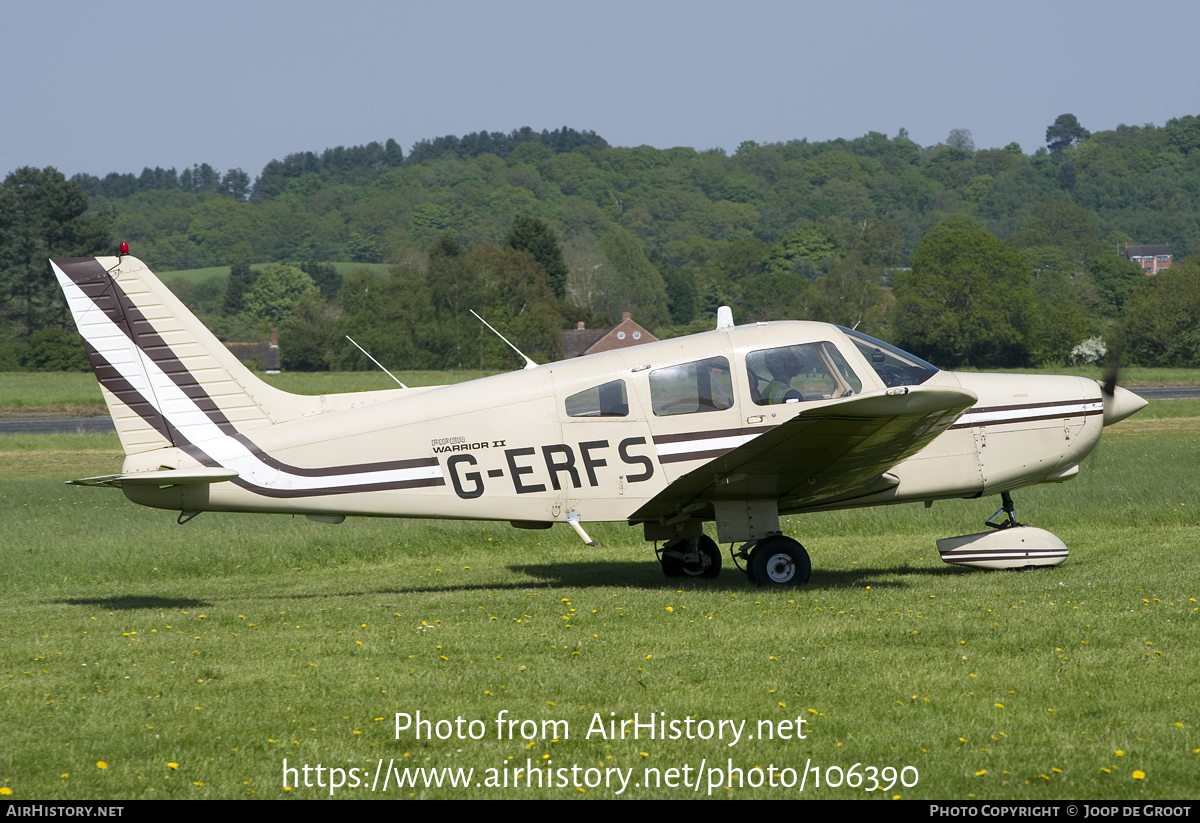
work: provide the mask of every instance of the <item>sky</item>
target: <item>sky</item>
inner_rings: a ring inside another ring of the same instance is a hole
[[[5,7],[6,44],[0,52],[0,175],[24,166],[54,166],[68,176],[209,164],[221,171],[239,167],[255,178],[266,163],[291,153],[395,139],[406,152],[419,140],[478,131],[570,128],[595,131],[613,145],[736,149],[740,143],[853,138],[874,130],[894,137],[902,127],[921,146],[944,142],[952,129],[969,129],[978,149],[1017,142],[1027,154],[1045,145],[1045,129],[1065,112],[1093,131],[1165,121],[1198,112],[1196,68],[1188,45],[1200,22],[1200,3],[1190,0],[1060,2],[943,0],[818,2],[767,0],[609,0],[585,3],[572,0],[457,0],[447,3],[372,0],[178,3],[59,0],[51,3],[11,3]]]

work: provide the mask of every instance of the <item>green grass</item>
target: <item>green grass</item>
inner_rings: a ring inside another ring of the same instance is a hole
[[[933,540],[980,529],[996,498],[788,517],[785,528],[809,547],[815,567],[810,585],[796,590],[754,589],[731,567],[714,581],[667,581],[637,531],[618,524],[589,526],[602,548],[585,548],[568,528],[517,532],[505,524],[354,519],[333,527],[290,517],[206,514],[180,528],[171,513],[136,508],[113,490],[63,487],[66,478],[120,468],[113,437],[47,438],[45,451],[33,451],[34,438],[0,438],[0,724],[0,780],[14,799],[328,797],[328,788],[282,789],[283,764],[363,769],[372,778],[379,757],[400,767],[492,769],[550,759],[556,767],[633,769],[625,798],[706,796],[708,788],[633,788],[650,769],[735,767],[822,768],[822,787],[717,789],[714,797],[878,797],[879,792],[824,786],[828,767],[915,767],[919,782],[886,792],[909,798],[1193,798],[1200,751],[1197,545],[1200,529],[1195,473],[1200,447],[1200,417],[1139,415],[1110,429],[1075,481],[1017,492],[1018,516],[1062,536],[1073,555],[1058,569],[1021,573],[967,571],[940,563]],[[805,740],[640,740],[584,737],[593,719],[643,719],[653,711],[670,720],[744,720],[753,734],[759,721],[807,720]],[[394,789],[386,794],[344,787],[341,797],[611,797],[608,789]],[[484,721],[487,739],[417,740],[411,731],[395,732],[395,714],[419,712],[426,719]],[[568,721],[570,737],[496,739],[494,717]]]
[[[90,372],[26,373],[0,372],[0,415],[51,413],[57,414],[94,415],[107,413],[97,380]],[[378,371],[355,372],[258,374],[268,383],[286,391],[307,395],[393,389],[397,386],[386,374]],[[393,371],[397,378],[410,387],[450,384],[478,378],[493,373],[482,371]]]

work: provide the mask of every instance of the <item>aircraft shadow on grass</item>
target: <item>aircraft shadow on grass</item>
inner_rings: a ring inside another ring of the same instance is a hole
[[[622,586],[650,590],[676,588],[684,581],[702,584],[701,588],[746,592],[765,591],[757,586],[747,587],[744,573],[735,568],[727,567],[719,579],[706,579],[695,577],[664,579],[655,562],[627,563],[600,562],[576,563],[535,564],[509,567],[510,571],[522,573],[546,582],[555,587],[582,588]],[[880,578],[944,577],[968,573],[965,569],[950,566],[925,568],[901,565],[888,568],[865,568],[845,571],[814,571],[805,588],[792,590],[808,592],[825,589],[858,588],[869,585],[875,588],[897,588],[907,586],[907,581]]]
[[[123,595],[114,597],[100,598],[69,598],[52,602],[57,604],[98,607],[113,610],[141,610],[175,608],[197,608],[213,606],[210,601],[187,598],[169,598],[154,596]]]
[[[683,583],[699,584],[700,589],[750,593],[766,590],[756,587],[747,587],[737,569],[727,569],[722,580],[695,578],[665,579],[659,575],[658,563],[652,562],[596,562],[582,563],[574,562],[509,566],[508,571],[527,575],[535,580],[485,584],[449,585],[432,585],[348,591],[322,596],[353,597],[369,594],[384,595],[482,591],[516,591],[531,588],[632,588],[650,591],[677,588]],[[971,573],[959,567],[915,567],[902,565],[885,568],[867,568],[843,571],[822,571],[814,573],[805,592],[840,589],[858,589],[869,585],[874,589],[908,588],[910,579],[947,577]],[[107,598],[69,598],[50,602],[62,605],[98,607],[114,611],[202,608],[213,608],[215,601],[190,598],[171,598],[148,595],[124,595]],[[311,599],[313,594],[270,595],[266,599]]]

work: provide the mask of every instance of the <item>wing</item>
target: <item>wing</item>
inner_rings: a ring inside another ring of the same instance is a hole
[[[630,517],[631,522],[673,517],[685,511],[702,516],[713,500],[776,499],[780,511],[792,511],[882,491],[898,482],[886,471],[925,447],[978,400],[974,393],[960,389],[916,386],[902,394],[895,390],[850,398],[803,411],[794,418],[713,459],[675,481]]]

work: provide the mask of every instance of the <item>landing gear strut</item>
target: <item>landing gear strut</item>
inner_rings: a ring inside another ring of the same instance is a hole
[[[679,538],[668,541],[658,553],[664,575],[669,578],[684,577],[693,577],[714,578],[719,575],[722,564],[721,552],[714,540],[706,535],[695,538]]]
[[[1015,508],[1011,494],[1006,491],[1001,494],[1002,502],[1002,507],[995,512],[992,516],[985,521],[985,525],[994,529],[1001,530],[1013,527],[1020,527],[1026,525],[1016,521],[1015,514]],[[1007,521],[1001,522],[997,520],[1003,514],[1007,514]]]

